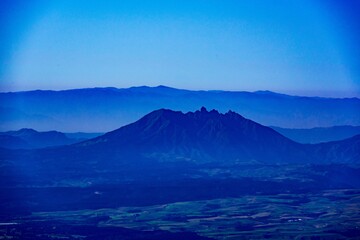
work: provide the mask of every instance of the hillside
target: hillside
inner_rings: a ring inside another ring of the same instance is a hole
[[[334,127],[320,128],[298,129],[285,128],[275,127],[270,127],[283,135],[297,142],[306,144],[307,143],[318,143],[343,140],[354,136],[360,134],[360,126],[332,126]]]

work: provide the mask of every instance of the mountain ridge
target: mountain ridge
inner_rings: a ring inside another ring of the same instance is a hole
[[[323,127],[309,128],[308,129],[298,128],[290,129],[292,128],[282,128],[274,126],[269,126],[283,135],[297,142],[305,144],[310,143],[312,144],[343,140],[354,136],[360,133],[360,126],[342,125],[344,126],[336,126],[324,128]]]
[[[224,113],[230,110],[241,112],[243,116],[267,126],[277,126],[289,128],[295,128],[324,127],[338,125],[360,125],[360,99],[342,99],[283,96],[278,94],[244,92],[216,91],[194,91],[164,87],[138,87],[125,89],[105,88],[96,88],[75,90],[53,91],[20,92],[10,93],[0,93],[0,131],[6,131],[10,129],[18,129],[26,127],[46,131],[54,129],[63,132],[107,132],[135,121],[147,113],[155,109],[166,108],[185,112],[194,111],[202,106]]]
[[[269,90],[256,90],[252,91],[240,90],[227,90],[205,89],[189,89],[172,87],[164,85],[151,86],[145,85],[140,85],[138,86],[124,87],[118,88],[120,87],[113,87],[109,86],[107,87],[90,87],[86,88],[64,89],[58,89],[60,90],[52,89],[38,89],[32,90],[10,91],[3,91],[5,92],[0,91],[0,94],[24,93],[39,93],[43,92],[47,93],[56,92],[82,91],[103,90],[123,91],[130,90],[149,90],[147,89],[156,90],[166,90],[194,92],[216,92],[239,93],[252,93],[264,95],[268,94],[270,95],[274,95],[287,97],[304,98],[311,98],[334,99],[355,99],[360,100],[360,97],[352,96],[354,97],[331,97],[321,96],[317,95],[311,96],[283,93],[278,92]]]
[[[138,150],[143,152],[147,156],[157,157],[166,155],[174,158],[193,159],[199,160],[208,159],[214,160],[227,159],[233,161],[242,161],[269,162],[274,163],[273,159],[276,159],[275,163],[307,162],[318,161],[325,153],[328,145],[314,144],[310,145],[297,143],[272,129],[245,118],[242,116],[232,111],[222,114],[215,110],[208,111],[203,106],[200,110],[185,113],[164,109],[156,110],[146,115],[142,118],[135,122],[95,138],[73,145],[79,147],[92,147],[100,144],[101,148],[109,149],[113,148]],[[349,157],[352,161],[356,161],[357,155],[355,158]],[[333,163],[340,160],[332,158]],[[336,144],[342,141],[337,141],[329,144]],[[320,153],[323,154],[320,156],[313,156]],[[309,152],[314,155],[308,156]]]
[[[0,146],[5,147],[12,149],[29,149],[40,148],[51,147],[70,144],[80,141],[76,139],[68,138],[64,133],[56,131],[52,131],[40,132],[30,128],[22,128],[22,129],[15,131],[0,132],[0,136],[4,141],[0,142]]]

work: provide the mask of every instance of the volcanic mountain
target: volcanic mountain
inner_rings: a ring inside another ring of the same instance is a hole
[[[360,134],[345,140],[320,144],[300,144],[289,139],[272,129],[245,118],[234,112],[220,113],[215,110],[207,111],[204,107],[200,110],[186,113],[163,109],[154,111],[135,122],[95,138],[71,145],[29,150],[12,150],[0,148],[0,162],[4,163],[0,170],[0,177],[7,179],[3,184],[7,185],[16,184],[21,180],[22,184],[32,184],[36,186],[44,184],[75,184],[80,185],[95,181],[99,183],[152,179],[176,179],[200,176],[209,168],[216,172],[218,168],[229,169],[239,169],[256,167],[260,168],[267,167],[266,171],[260,170],[256,174],[260,176],[275,174],[281,174],[276,170],[279,166],[291,178],[300,172],[286,166],[302,166],[319,165],[360,164]],[[310,169],[306,176],[310,176],[312,173]],[[351,174],[358,176],[356,172]],[[256,173],[249,173],[251,176]]]
[[[135,122],[95,138],[71,145],[23,152],[12,152],[16,158],[34,159],[37,163],[45,161],[51,167],[70,164],[80,167],[90,166],[94,169],[124,164],[135,164],[139,160],[147,164],[165,162],[185,162],[198,164],[214,162],[225,165],[239,163],[285,164],[330,163],[352,163],[359,162],[359,157],[360,135],[340,141],[321,144],[300,144],[289,139],[272,129],[245,118],[235,112],[229,111],[223,114],[215,110],[207,111],[204,107],[197,111],[185,113],[164,109],[154,111]]]
[[[232,111],[222,114],[215,110],[207,111],[204,107],[200,110],[193,112],[189,112],[185,114],[181,112],[163,109],[157,110],[150,113],[139,120],[133,123],[101,136],[75,145],[79,149],[86,149],[118,152],[118,154],[134,152],[139,153],[144,157],[167,161],[173,161],[181,159],[189,161],[200,162],[207,162],[211,161],[222,162],[252,162],[275,163],[292,163],[300,161],[305,162],[309,160],[303,146],[286,138],[272,129],[247,119]]]

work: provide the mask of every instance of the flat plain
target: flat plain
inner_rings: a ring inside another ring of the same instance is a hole
[[[198,235],[189,236],[189,239],[197,239],[201,237],[223,240],[238,239],[343,239],[359,239],[360,233],[360,190],[348,189],[322,191],[318,193],[302,194],[248,195],[236,198],[226,198],[196,201],[179,202],[149,206],[133,207],[108,208],[92,210],[86,209],[74,211],[35,212],[30,215],[9,219],[7,223],[0,224],[0,239],[34,239],[42,237],[49,239],[90,239],[103,230],[115,228],[136,230],[142,233],[160,232],[184,234],[192,232]],[[70,226],[76,230],[75,226],[90,227],[97,229],[96,233],[76,231],[69,235],[65,234],[63,228],[59,234],[54,230],[60,226]],[[107,239],[122,239],[114,237],[110,234]],[[177,239],[175,234],[168,239]],[[37,231],[38,227],[42,225],[42,231]],[[156,239],[156,236],[145,239]]]

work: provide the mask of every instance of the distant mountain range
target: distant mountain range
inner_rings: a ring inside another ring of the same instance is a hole
[[[346,98],[342,99],[330,98],[292,96],[265,91],[252,92],[210,91],[196,91],[176,89],[163,86],[153,87],[142,86],[123,89],[111,88],[95,88],[58,91],[35,91],[0,93],[0,131],[5,131],[23,128],[32,128],[41,131],[57,130],[64,132],[106,132],[132,122],[154,109],[166,108],[185,112],[197,110],[202,106],[212,109],[217,109],[223,113],[232,110],[240,113],[245,117],[268,126],[276,126],[286,128],[300,128],[329,127],[337,125],[360,125],[360,98]]]
[[[307,143],[317,143],[343,140],[354,136],[360,134],[360,126],[333,126],[335,127],[321,128],[299,129],[294,129],[275,127],[270,127],[290,139],[297,142],[306,144]]]
[[[12,149],[29,149],[50,147],[57,146],[72,144],[78,142],[94,137],[98,136],[100,134],[92,133],[68,133],[66,134],[56,131],[39,132],[33,129],[24,128],[17,131],[0,132],[0,147]]]

